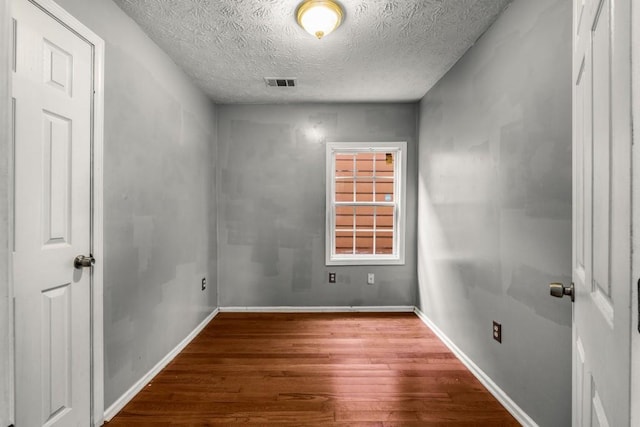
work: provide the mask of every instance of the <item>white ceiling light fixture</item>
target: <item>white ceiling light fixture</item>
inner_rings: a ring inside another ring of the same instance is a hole
[[[344,15],[341,7],[334,0],[306,0],[299,5],[297,13],[297,20],[300,26],[312,35],[320,39],[332,32],[341,24]]]

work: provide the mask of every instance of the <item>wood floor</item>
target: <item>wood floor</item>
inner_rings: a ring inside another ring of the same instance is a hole
[[[413,313],[384,313],[258,314],[220,313],[172,362],[109,423],[107,427],[128,426],[205,426],[239,424],[270,425],[375,426],[519,426],[516,421]]]

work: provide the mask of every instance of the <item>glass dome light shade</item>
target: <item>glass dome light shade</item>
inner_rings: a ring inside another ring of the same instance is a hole
[[[343,16],[343,12],[340,6],[332,0],[307,0],[300,5],[298,9],[297,18],[298,22],[303,29],[312,35],[320,39],[335,30],[341,23]]]

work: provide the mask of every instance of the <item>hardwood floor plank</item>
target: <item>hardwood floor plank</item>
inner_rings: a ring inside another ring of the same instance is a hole
[[[333,426],[465,426],[518,426],[516,421],[417,317],[410,313],[221,313],[147,386],[110,422],[107,426],[208,426],[238,424],[298,426],[328,425]]]

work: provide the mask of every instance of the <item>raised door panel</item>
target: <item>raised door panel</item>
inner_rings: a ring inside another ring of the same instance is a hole
[[[593,186],[593,265],[592,290],[598,293],[602,306],[606,311],[602,313],[611,320],[613,308],[609,301],[611,297],[610,269],[611,255],[611,157],[612,136],[611,129],[611,19],[610,13],[611,7],[610,0],[602,0],[599,7],[592,25],[591,36],[592,82],[592,123],[593,135],[591,139],[593,154],[593,174],[592,178]]]
[[[42,364],[42,419],[47,423],[71,410],[72,384],[72,372],[71,320],[72,314],[71,283],[42,292],[41,316]]]
[[[45,111],[43,115],[43,145],[42,149],[43,155],[43,186],[43,242],[45,246],[65,244],[71,244],[71,213],[72,143],[71,132],[73,123],[71,119]]]

